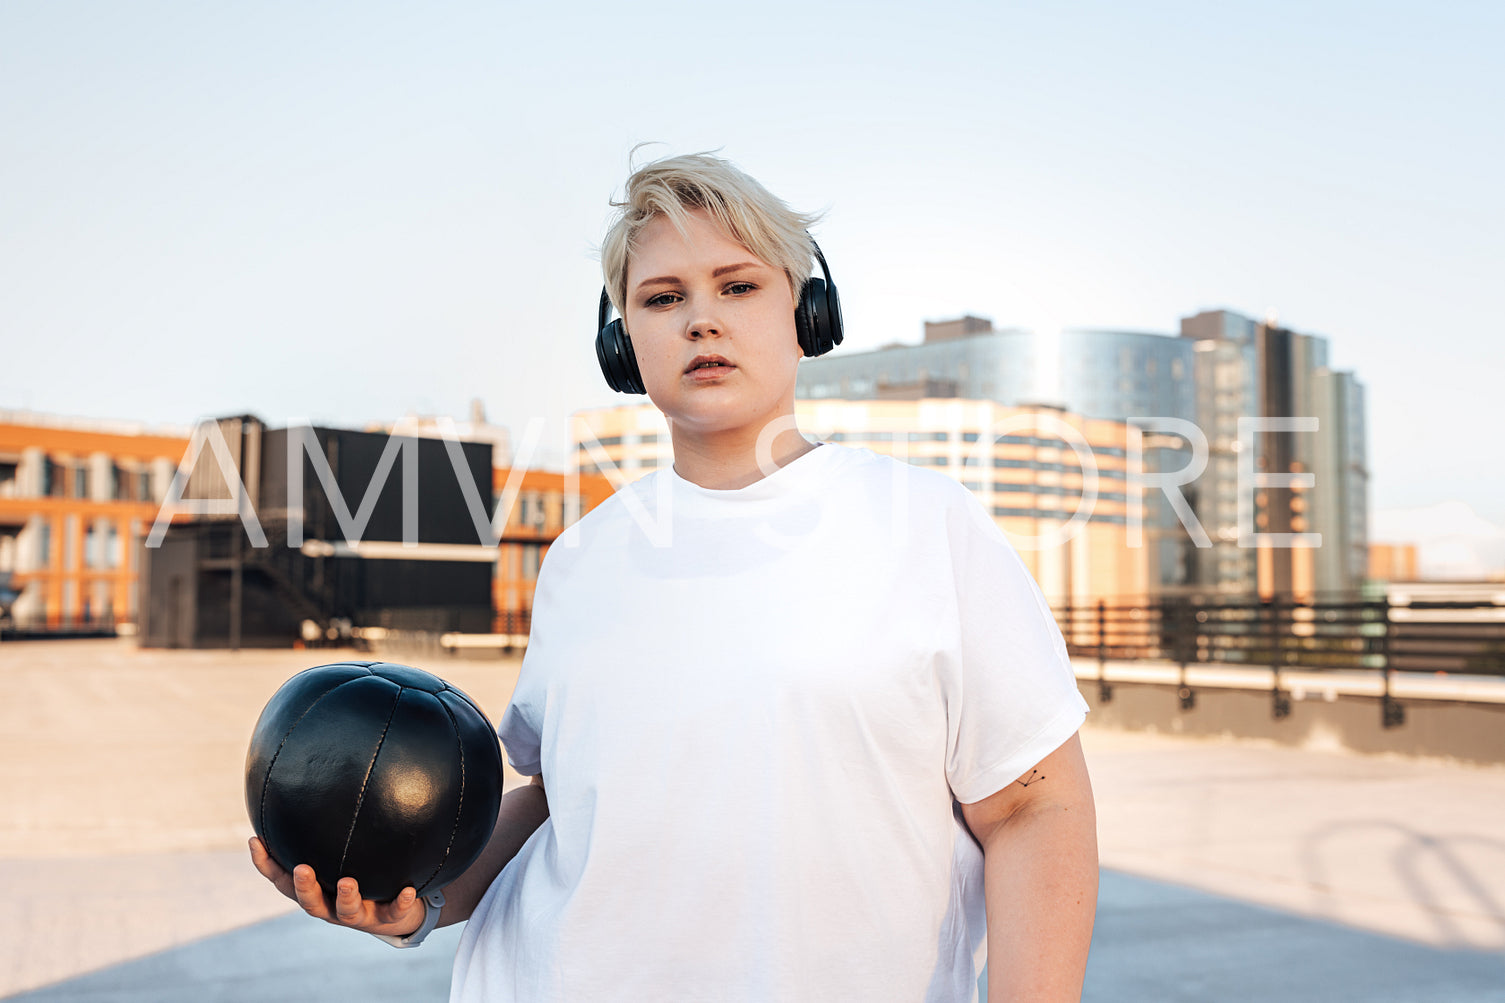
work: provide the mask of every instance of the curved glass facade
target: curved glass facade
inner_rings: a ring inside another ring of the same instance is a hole
[[[897,345],[866,352],[834,354],[802,361],[798,372],[796,395],[802,399],[918,399],[924,397],[950,397],[993,401],[1012,406],[1036,398],[1037,341],[1028,331],[1006,330],[963,338],[912,345]]]
[[[1169,335],[1103,330],[1065,330],[1059,335],[1059,402],[1069,411],[1087,416],[1122,420],[1138,416],[1167,416],[1195,422],[1196,418],[1194,347],[1190,341]]]

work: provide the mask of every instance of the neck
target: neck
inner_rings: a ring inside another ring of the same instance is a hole
[[[740,430],[736,432],[703,434],[684,429],[678,423],[671,423],[670,431],[674,454],[674,470],[683,479],[704,488],[715,490],[731,490],[749,486],[815,448],[816,444],[809,441],[792,425],[763,438],[764,450],[760,458],[757,435],[750,437]]]

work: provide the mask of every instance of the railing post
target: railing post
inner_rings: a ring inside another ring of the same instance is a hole
[[[1273,593],[1267,603],[1269,611],[1269,638],[1272,648],[1271,656],[1272,670],[1272,715],[1275,720],[1280,720],[1289,716],[1291,712],[1290,696],[1283,692],[1280,685],[1280,674],[1283,661],[1282,638],[1280,619],[1280,597]]]
[[[1098,686],[1099,700],[1103,703],[1110,702],[1112,698],[1112,687],[1105,679],[1105,666],[1107,655],[1106,624],[1107,626],[1106,601],[1100,598],[1097,603],[1098,649]]]
[[[1382,710],[1382,727],[1387,729],[1403,725],[1405,720],[1404,707],[1392,697],[1391,641],[1392,627],[1389,597],[1387,593],[1380,600],[1378,605],[1382,621],[1382,630],[1377,636],[1383,681]]]
[[[1196,697],[1187,680],[1187,665],[1190,660],[1189,652],[1194,649],[1193,635],[1195,619],[1191,612],[1191,604],[1189,599],[1175,599],[1170,607],[1174,613],[1172,620],[1173,639],[1179,665],[1179,682],[1177,694],[1181,711],[1186,711],[1195,708]]]

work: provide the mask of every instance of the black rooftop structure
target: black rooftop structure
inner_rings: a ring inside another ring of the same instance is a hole
[[[391,438],[387,433],[313,427],[270,429],[251,415],[216,422],[267,544],[261,548],[230,504],[236,494],[208,445],[199,454],[182,494],[185,508],[197,501],[218,500],[229,511],[196,516],[168,527],[159,547],[144,548],[140,640],[146,647],[288,647],[295,642],[347,636],[352,626],[439,632],[488,632],[492,627],[494,548],[479,536],[466,494],[489,516],[494,507],[491,444],[418,437],[396,452],[358,539],[348,539],[340,524],[340,511],[358,515]],[[416,492],[408,499],[416,525],[416,547],[404,548],[404,466],[417,456]],[[332,499],[309,452],[316,453],[333,477],[340,499]],[[301,499],[290,483],[289,452],[302,467]],[[458,449],[465,485],[449,452]]]

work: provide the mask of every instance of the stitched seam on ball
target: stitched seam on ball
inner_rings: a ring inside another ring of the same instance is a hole
[[[460,794],[449,839],[444,852],[436,866],[417,890],[421,892],[434,879],[445,864],[452,851],[465,806],[466,766],[463,741],[460,736],[460,725],[453,712],[442,700],[438,700],[439,705],[445,712],[454,727],[460,760]]]
[[[400,701],[404,688],[399,686],[392,708],[372,756],[361,785],[352,819],[338,867],[336,878],[343,876],[348,852],[359,818],[369,780]]]
[[[273,768],[287,742],[302,720],[324,699],[338,689],[363,677],[356,677],[356,679],[346,680],[337,684],[318,696],[288,728],[267,766],[262,783],[262,793],[258,812],[261,832],[266,832],[265,816],[267,792]],[[270,854],[270,846],[266,847]]]

